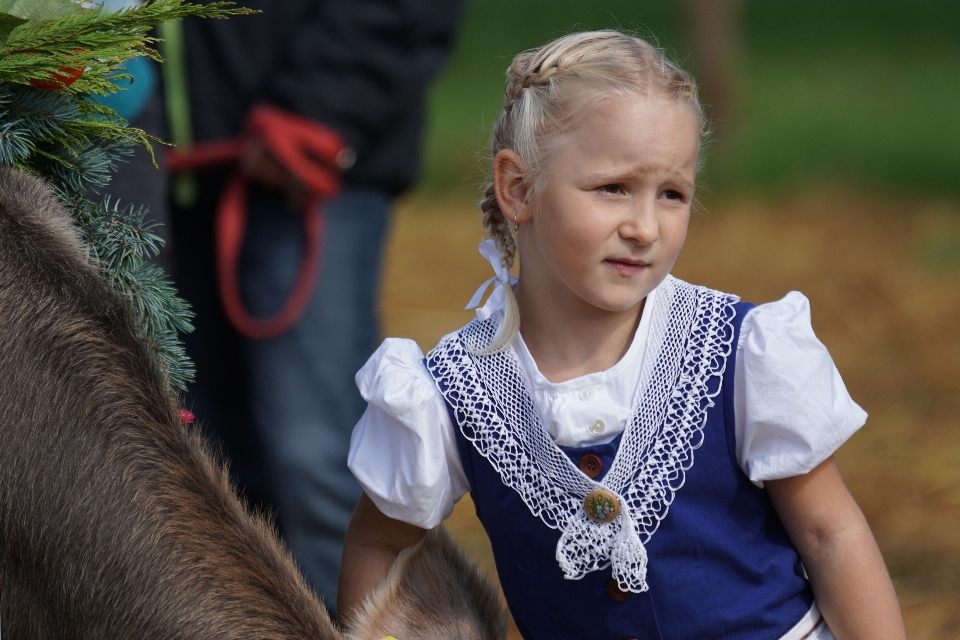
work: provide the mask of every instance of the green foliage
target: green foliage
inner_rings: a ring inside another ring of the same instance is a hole
[[[57,80],[61,67],[84,69],[84,73],[74,82],[63,89],[71,93],[106,95],[119,89],[107,76],[121,63],[139,55],[161,61],[156,50],[149,45],[158,40],[148,34],[155,24],[177,20],[190,15],[211,18],[219,18],[252,12],[246,9],[231,8],[229,2],[215,2],[203,5],[185,3],[180,0],[155,0],[139,7],[112,12],[101,9],[76,11],[55,19],[23,24],[15,29],[0,50],[0,82],[12,84],[29,84],[31,80]]]
[[[27,22],[38,22],[57,18],[83,10],[81,5],[70,0],[0,0],[0,46],[6,41],[13,29]]]
[[[155,224],[147,220],[147,211],[132,204],[121,205],[95,193],[108,185],[117,161],[130,154],[138,137],[117,120],[110,120],[101,106],[86,97],[59,91],[0,85],[0,163],[46,177],[76,222],[90,260],[97,265],[109,283],[129,301],[138,321],[138,333],[155,352],[172,385],[182,390],[192,377],[193,369],[178,338],[178,331],[190,331],[192,314],[162,271],[148,262],[159,252],[162,242],[154,232]]]
[[[193,314],[186,303],[177,295],[163,270],[147,261],[158,254],[162,242],[154,232],[156,224],[147,218],[147,209],[130,204],[123,206],[106,196],[95,207],[83,206],[88,203],[74,198],[75,215],[79,222],[88,247],[93,248],[96,254],[92,257],[100,267],[110,284],[129,299],[139,322],[139,334],[156,353],[172,384],[181,390],[193,376],[193,368],[178,337],[178,332],[192,332],[190,321]]]
[[[111,13],[100,9],[84,9],[70,0],[0,0],[0,165],[11,166],[46,178],[75,220],[90,259],[109,282],[129,302],[135,314],[139,336],[153,349],[172,386],[184,390],[194,373],[177,333],[191,330],[192,311],[179,297],[164,272],[149,262],[162,245],[146,209],[98,195],[108,185],[116,165],[139,144],[150,146],[150,141],[144,132],[129,127],[115,112],[92,99],[92,95],[104,95],[117,91],[115,66],[138,55],[161,60],[150,44],[157,40],[148,34],[155,24],[191,15],[218,18],[250,11],[230,8],[229,3],[188,4],[178,0],[154,0],[136,8]],[[70,86],[64,85],[64,67],[84,70]],[[60,89],[31,87],[31,81],[52,82]]]
[[[804,2],[749,2],[744,17],[744,79],[739,120],[739,137],[725,154],[715,153],[707,168],[717,189],[794,189],[825,182],[845,187],[923,196],[960,194],[960,126],[956,126],[960,92],[960,4],[953,0],[919,0],[913,3],[896,0],[808,0]]]

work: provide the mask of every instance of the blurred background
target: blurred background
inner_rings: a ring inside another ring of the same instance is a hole
[[[912,639],[960,637],[960,4],[954,0],[683,0],[471,0],[454,58],[435,87],[430,100],[426,171],[419,190],[402,202],[391,229],[381,296],[385,335],[413,337],[425,350],[470,319],[463,306],[490,269],[475,251],[482,232],[475,203],[487,168],[486,139],[500,107],[504,71],[514,54],[574,30],[614,27],[631,30],[655,42],[696,76],[715,127],[698,187],[701,204],[675,272],[679,278],[732,292],[760,304],[799,289],[811,299],[815,329],[829,348],[853,396],[872,416],[864,429],[837,453],[842,472],[873,528],[898,589]],[[446,524],[484,570],[494,573],[488,545],[466,497]]]

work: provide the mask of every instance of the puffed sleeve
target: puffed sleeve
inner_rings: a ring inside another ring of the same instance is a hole
[[[792,292],[779,301],[757,306],[743,320],[736,356],[735,387],[736,451],[738,463],[754,484],[763,487],[763,481],[805,474],[832,455],[845,441],[865,423],[867,415],[851,398],[826,348],[815,336],[811,324],[809,300],[798,292]]]
[[[454,503],[470,489],[459,458],[452,424],[443,399],[422,362],[423,354],[413,340],[391,338],[385,341],[356,375],[356,381],[362,397],[368,402],[368,407],[353,431],[347,465],[368,496],[385,515],[427,529],[435,527],[452,512]]]

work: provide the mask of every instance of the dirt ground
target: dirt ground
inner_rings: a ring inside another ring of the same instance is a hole
[[[826,192],[811,197],[773,201],[742,201],[717,204],[693,221],[685,249],[673,273],[683,279],[734,293],[757,303],[778,299],[790,290],[800,290],[810,298],[815,330],[831,352],[855,400],[871,415],[867,425],[836,454],[845,478],[872,527],[894,578],[912,640],[960,638],[960,202],[883,201],[855,195]],[[385,335],[414,338],[426,351],[443,335],[467,322],[473,313],[461,310],[478,285],[492,274],[475,249],[482,236],[477,212],[470,202],[411,200],[401,205],[393,223],[385,265],[382,299]],[[481,569],[495,576],[489,545],[467,497],[458,506],[446,525]]]

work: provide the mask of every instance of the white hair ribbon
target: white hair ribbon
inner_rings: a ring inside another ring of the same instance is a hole
[[[510,276],[509,270],[502,265],[499,251],[495,243],[491,238],[480,242],[479,251],[490,263],[496,275],[487,280],[478,288],[465,309],[472,309],[478,307],[483,296],[492,282],[494,286],[494,290],[483,307],[477,309],[477,316],[482,321],[488,319],[494,311],[503,308],[504,302],[503,286],[515,285],[518,280]]]

